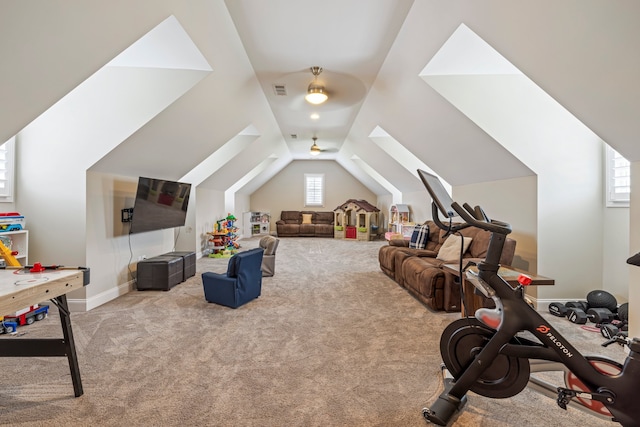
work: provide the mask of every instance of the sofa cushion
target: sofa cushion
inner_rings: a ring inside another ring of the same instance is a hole
[[[277,230],[278,236],[295,236],[299,235],[301,225],[295,224],[288,224],[284,223],[286,224],[278,224],[277,226]]]
[[[466,252],[473,239],[470,237],[462,237],[456,234],[451,234],[453,235],[448,236],[444,243],[438,252],[437,259],[446,262],[458,262],[460,258],[461,248],[462,244],[462,255]]]
[[[334,235],[334,226],[330,224],[316,224],[314,225],[315,229],[315,236],[318,237],[333,237]]]
[[[474,258],[485,258],[488,248],[489,242],[491,238],[491,233],[488,231],[480,229],[473,237],[473,241],[469,247],[469,255]]]
[[[428,224],[424,224],[419,226],[416,226],[413,232],[408,247],[414,249],[425,249],[429,238],[429,228]]]
[[[300,211],[282,211],[281,214],[281,220],[282,220],[287,224],[300,224],[301,222],[301,218]]]
[[[304,223],[299,226],[299,236],[304,237],[312,237],[314,236],[316,231],[315,228],[316,226],[313,224],[304,224]]]
[[[302,214],[302,224],[311,224],[312,222],[312,214]]]
[[[314,223],[317,224],[333,224],[334,220],[334,213],[332,212],[316,212],[315,215],[315,219]]]

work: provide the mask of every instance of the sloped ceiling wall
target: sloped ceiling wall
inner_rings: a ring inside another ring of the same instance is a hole
[[[461,22],[489,43],[603,139],[632,161],[640,160],[640,145],[636,141],[640,126],[636,116],[640,97],[640,55],[634,53],[640,39],[640,3],[633,0],[619,0],[614,3],[595,0],[508,2],[497,0],[423,0],[414,2],[348,135],[351,146],[339,162],[365,181],[368,175],[351,160],[353,154],[398,188],[413,188],[415,177],[399,166],[389,167],[389,156],[367,138],[376,126],[380,126],[452,184],[456,185],[528,175],[530,171],[424,82],[418,74]],[[96,2],[77,0],[3,2],[0,11],[0,53],[4,56],[0,70],[0,139],[6,140],[164,19],[174,14],[214,70],[208,77],[127,140],[122,154],[135,155],[134,147],[144,141],[153,141],[159,152],[170,153],[182,164],[176,169],[184,174],[252,123],[258,131],[255,156],[286,158],[286,146],[224,1],[151,0]],[[228,168],[246,173],[253,168],[239,156]],[[257,180],[273,175],[278,170],[268,169]],[[287,161],[272,162],[272,168],[283,168]],[[381,185],[370,181],[370,186],[380,195]]]
[[[0,51],[3,55],[3,66],[0,91],[8,95],[1,100],[0,137],[9,138],[157,25],[171,16],[175,16],[214,71],[199,84],[132,135],[93,167],[97,171],[137,177],[142,171],[152,176],[178,178],[186,174],[212,153],[239,134],[250,124],[254,126],[261,142],[255,144],[253,153],[264,158],[272,155],[287,158],[286,148],[224,4],[220,1],[195,1],[191,2],[167,1],[106,2],[54,1],[43,4],[35,1],[3,3],[0,18],[3,35],[0,39]],[[248,172],[251,168],[240,160],[233,169],[238,173]]]

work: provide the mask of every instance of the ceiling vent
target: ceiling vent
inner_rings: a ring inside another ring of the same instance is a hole
[[[297,139],[297,134],[290,134],[291,139]]]
[[[287,94],[285,85],[274,84],[273,87],[274,91],[276,96],[286,96]]]

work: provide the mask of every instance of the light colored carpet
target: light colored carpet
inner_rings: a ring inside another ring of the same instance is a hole
[[[85,394],[75,399],[65,358],[0,359],[0,425],[22,426],[424,426],[421,409],[436,398],[441,388],[439,341],[440,331],[459,314],[433,313],[380,271],[376,257],[382,241],[363,242],[310,238],[282,238],[278,249],[275,277],[263,279],[262,297],[234,310],[204,301],[200,274],[204,271],[225,272],[228,259],[198,259],[196,276],[168,291],[134,291],[91,311],[71,315]],[[594,426],[607,423],[575,410],[562,411],[554,401],[527,389],[513,399],[493,400],[469,393],[469,403],[454,425],[462,426],[566,426],[571,425]],[[625,356],[619,348],[601,348],[599,334],[582,330],[565,320],[553,318],[579,347],[620,359]],[[19,329],[23,337],[61,336],[58,316],[54,309],[47,319]],[[242,241],[243,249],[257,247],[257,238]],[[4,336],[0,340],[21,338]]]

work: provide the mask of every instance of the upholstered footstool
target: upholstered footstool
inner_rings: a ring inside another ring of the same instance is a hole
[[[153,289],[166,291],[183,281],[183,276],[184,262],[182,256],[162,255],[156,257],[147,259],[139,262],[137,266],[136,286],[138,290],[146,290]]]

